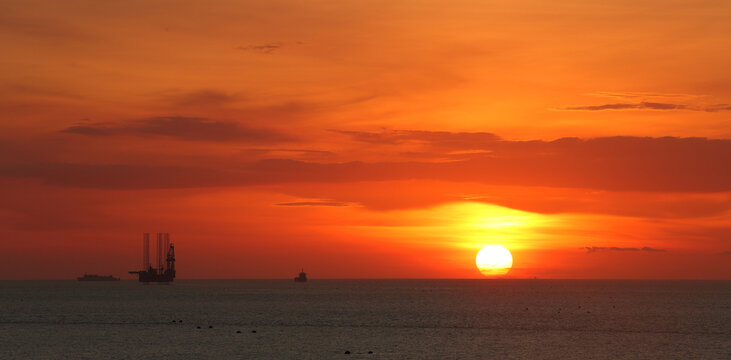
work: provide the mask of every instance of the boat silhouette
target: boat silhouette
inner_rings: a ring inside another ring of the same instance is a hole
[[[299,276],[294,278],[294,281],[297,282],[307,282],[308,280],[306,274],[303,269],[302,270],[299,274]]]

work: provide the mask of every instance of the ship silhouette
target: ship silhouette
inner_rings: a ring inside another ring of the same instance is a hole
[[[294,278],[294,281],[297,282],[307,282],[308,280],[306,274],[303,269],[302,270],[299,274],[299,276]]]

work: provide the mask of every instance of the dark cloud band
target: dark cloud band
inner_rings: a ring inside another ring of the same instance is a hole
[[[87,125],[78,125],[65,128],[60,132],[92,136],[143,135],[167,136],[184,140],[209,141],[230,141],[263,142],[269,143],[288,140],[288,136],[276,130],[259,127],[249,127],[233,121],[218,121],[205,118],[176,116],[164,116],[119,123],[109,124],[100,123]]]

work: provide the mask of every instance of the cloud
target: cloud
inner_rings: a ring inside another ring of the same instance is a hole
[[[727,104],[716,104],[718,105],[713,105],[706,108],[705,111],[708,112],[727,111],[731,111],[731,105]]]
[[[664,249],[653,248],[645,246],[646,247],[643,247],[639,250],[650,252],[663,252],[667,251]]]
[[[93,125],[77,125],[71,126],[60,131],[66,133],[77,134],[93,136],[105,136],[113,134],[115,131],[115,129],[111,129],[106,127],[101,124],[97,124]]]
[[[664,252],[667,250],[663,249],[653,248],[645,246],[641,248],[631,247],[585,247],[587,253],[602,252],[625,252],[627,251],[632,252],[636,251],[655,252]]]
[[[321,150],[305,149],[297,149],[275,148],[252,148],[242,150],[242,152],[249,153],[263,154],[272,153],[292,153],[297,154],[297,153],[318,155],[327,156],[335,154],[330,151]]]
[[[609,191],[623,191],[707,193],[731,191],[731,140],[714,140],[702,138],[674,138],[607,137],[590,139],[565,138],[552,141],[514,141],[502,140],[485,143],[484,148],[490,152],[459,161],[397,161],[328,163],[287,159],[269,159],[247,163],[229,163],[210,170],[219,174],[210,185],[233,184],[336,183],[370,181],[415,180],[432,180],[493,185],[552,187],[591,189]],[[282,138],[276,134],[263,134],[227,123],[220,126],[216,123],[209,128],[208,122],[197,119],[178,128],[177,119],[164,118],[163,121],[144,122],[126,126],[96,127],[77,127],[66,132],[84,133],[95,132],[95,136],[125,134],[164,135],[193,140],[226,140],[275,141]],[[130,165],[89,165],[54,163],[25,163],[0,165],[0,171],[10,176],[45,178],[54,183],[59,173],[85,171],[116,174],[119,168]],[[209,186],[207,170],[183,167],[174,171],[188,171],[186,175],[199,181],[198,186]],[[85,185],[107,187],[122,181],[111,176],[97,175],[94,182],[82,181]],[[148,177],[135,180],[135,187],[144,187]],[[454,147],[461,145],[450,143]]]
[[[244,46],[237,46],[235,49],[243,51],[248,51],[260,53],[265,54],[270,54],[282,48],[285,45],[281,42],[271,42],[273,43],[256,44],[252,44]]]
[[[583,189],[513,186],[496,186],[474,182],[451,182],[423,180],[401,180],[364,182],[279,184],[269,188],[278,192],[301,198],[331,199],[337,201],[356,203],[367,209],[378,211],[425,208],[452,202],[476,202],[497,205],[518,210],[543,214],[575,213],[580,214],[605,214],[615,216],[636,217],[662,219],[689,219],[719,215],[731,209],[731,193],[675,193],[623,192],[596,191]],[[724,237],[724,233],[717,236]]]
[[[465,196],[466,200],[493,204],[529,212],[546,214],[569,213],[583,213],[604,214],[618,216],[660,218],[668,219],[677,218],[692,218],[719,215],[731,209],[731,193],[675,193],[671,195],[665,193],[643,192],[599,191],[571,188],[518,187],[502,186],[498,187],[482,186],[461,187],[466,191],[476,195]]]
[[[295,202],[279,203],[274,205],[281,206],[319,206],[334,207],[338,207],[349,206],[350,204],[346,202],[328,201],[303,201],[299,202]]]
[[[470,150],[482,151],[460,154],[464,159],[436,165],[426,162],[410,161],[403,164],[403,169],[411,168],[411,176],[453,181],[476,181],[492,184],[585,188],[618,191],[718,192],[731,190],[731,168],[725,165],[731,162],[731,140],[723,139],[660,137],[656,138],[623,136],[594,138],[590,139],[562,138],[551,141],[538,140],[526,141],[503,140],[491,133],[473,133],[475,137],[466,136],[462,133],[426,132],[392,131],[379,133],[343,132],[358,141],[384,145],[396,144],[409,140],[415,140],[436,159],[440,159],[446,154]],[[466,137],[472,141],[459,141]],[[427,159],[425,152],[420,158]]]
[[[99,123],[88,125],[76,125],[60,130],[64,133],[77,134],[91,136],[147,135],[167,136],[184,140],[209,141],[234,141],[257,142],[275,142],[289,140],[290,138],[282,133],[272,129],[248,127],[234,121],[216,121],[205,118],[177,116],[164,116],[120,123]]]
[[[44,98],[51,99],[55,98],[66,99],[80,99],[82,96],[67,90],[59,88],[35,86],[36,85],[20,84],[15,84],[10,84],[3,87],[3,90],[9,93],[18,94],[34,98]]]
[[[640,92],[597,92],[589,95],[597,97],[608,98],[623,101],[633,101],[629,102],[610,103],[595,105],[567,106],[555,110],[574,111],[594,111],[617,110],[683,110],[707,112],[729,111],[731,108],[730,104],[711,104],[698,102],[700,98],[705,97],[700,95],[681,94],[648,93]]]
[[[570,106],[561,108],[561,110],[576,111],[591,111],[614,110],[622,110],[635,109],[642,110],[646,109],[651,110],[699,110],[697,109],[691,108],[683,104],[662,103],[656,102],[641,102],[639,103],[617,103],[597,105],[581,106]],[[701,111],[707,111],[706,109]]]
[[[589,96],[618,99],[642,99],[640,100],[654,99],[654,101],[671,99],[677,101],[677,100],[688,101],[704,97],[704,95],[676,93],[665,93],[643,92],[625,92],[600,91],[588,94]]]
[[[171,106],[180,107],[198,107],[221,106],[229,104],[240,99],[236,96],[219,90],[207,89],[203,89],[194,91],[171,95],[166,96],[164,100],[170,103]]]
[[[333,152],[324,150],[302,149],[272,148],[250,148],[241,150],[240,154],[248,159],[253,159],[276,158],[286,157],[294,159],[316,161],[332,160],[335,154]]]
[[[409,130],[398,130],[384,131],[379,133],[356,131],[330,130],[337,133],[350,136],[354,140],[361,142],[379,144],[389,144],[394,145],[408,143],[417,143],[428,144],[431,148],[442,149],[480,149],[502,139],[493,133],[483,132],[453,132],[431,131]]]
[[[80,188],[128,190],[188,188],[246,185],[248,180],[241,174],[234,172],[214,169],[172,166],[154,166],[115,164],[79,164],[57,163],[36,163],[34,164],[10,164],[0,165],[0,176],[16,178],[24,178],[39,179],[45,184],[65,187]]]

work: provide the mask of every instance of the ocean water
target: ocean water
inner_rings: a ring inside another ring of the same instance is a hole
[[[731,359],[731,281],[507,280],[313,280],[303,285],[287,280],[176,280],[173,285],[141,284],[137,282],[15,281],[0,282],[0,359],[418,359]]]

